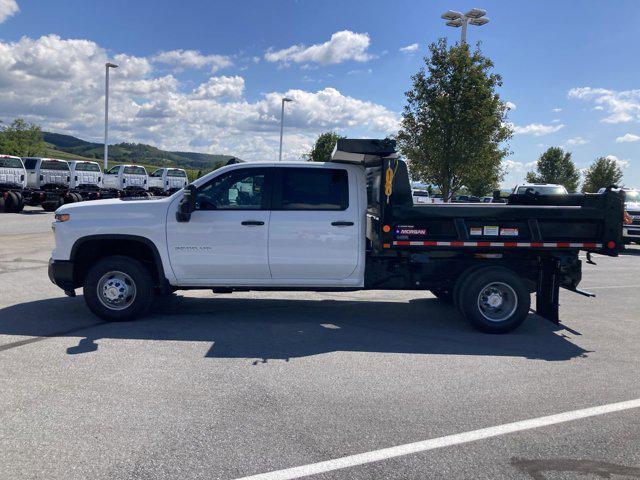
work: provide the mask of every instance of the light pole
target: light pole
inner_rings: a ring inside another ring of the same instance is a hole
[[[279,161],[282,161],[283,137],[284,114],[284,109],[286,101],[287,102],[291,102],[294,100],[292,99],[287,97],[283,97],[282,99],[281,108],[281,115],[280,136],[279,157]]]
[[[461,44],[466,44],[467,25],[469,24],[477,26],[482,26],[489,22],[489,19],[485,17],[486,10],[474,8],[464,14],[460,12],[450,10],[441,15],[441,18],[447,20],[446,25],[452,27],[457,28],[462,27],[461,34]]]
[[[105,115],[104,138],[104,172],[106,173],[108,166],[108,113],[109,91],[109,68],[118,68],[118,65],[111,63],[106,63],[105,66]]]

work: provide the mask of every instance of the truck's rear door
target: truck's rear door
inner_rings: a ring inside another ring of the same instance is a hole
[[[337,165],[294,167],[285,166],[277,168],[269,235],[269,263],[272,277],[276,283],[283,281],[341,280],[351,276],[358,264],[361,221],[359,217],[358,198],[354,174],[346,168]]]

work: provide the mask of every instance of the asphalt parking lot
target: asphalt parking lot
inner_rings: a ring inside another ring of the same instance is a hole
[[[560,327],[532,315],[518,331],[504,336],[480,334],[467,325],[456,311],[427,293],[408,292],[304,293],[297,292],[213,294],[204,290],[182,293],[147,318],[136,322],[105,323],[90,315],[81,297],[68,298],[47,279],[46,268],[53,241],[50,226],[52,215],[30,209],[22,215],[0,215],[0,479],[232,479],[281,470],[519,421],[640,398],[640,256],[596,257],[597,266],[585,265],[582,288],[598,294],[594,300],[563,292]],[[529,478],[533,479],[640,478],[640,407],[341,468],[312,476],[319,479]],[[280,473],[270,478],[299,478]]]

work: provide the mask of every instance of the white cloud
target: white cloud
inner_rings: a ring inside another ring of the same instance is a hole
[[[508,101],[504,104],[511,110],[515,110],[517,107],[515,103]]]
[[[400,52],[403,53],[407,54],[411,54],[415,53],[418,49],[419,48],[419,44],[418,43],[415,43],[408,45],[399,49]]]
[[[628,160],[623,160],[614,155],[607,155],[605,158],[612,160],[616,162],[620,168],[626,168],[630,165],[630,161]]]
[[[19,6],[15,0],[0,0],[0,23],[2,23],[10,17],[14,15],[19,12]]]
[[[583,138],[579,136],[578,136],[567,139],[565,143],[566,146],[578,146],[583,145],[589,143],[589,140]]]
[[[372,74],[372,69],[370,68],[368,69],[357,69],[351,70],[347,72],[347,75],[367,75]]]
[[[602,119],[602,122],[609,123],[622,123],[640,119],[640,89],[623,91],[618,91],[601,88],[583,87],[571,89],[568,93],[569,98],[595,102],[596,108],[601,107],[608,115]]]
[[[617,143],[634,142],[640,141],[640,136],[634,134],[628,133],[624,135],[616,138],[615,140]]]
[[[537,165],[537,161],[529,162],[523,162],[515,161],[510,159],[502,160],[503,169],[504,168],[507,174],[520,173],[529,171]]]
[[[199,85],[193,92],[194,98],[203,99],[207,98],[208,99],[220,97],[227,97],[240,98],[244,92],[245,82],[243,78],[239,76],[235,76],[231,77],[227,76],[221,76],[219,77],[211,77],[207,83]]]
[[[189,83],[183,83],[172,75],[159,75],[154,72],[152,59],[123,54],[109,56],[104,48],[89,40],[65,40],[53,34],[36,39],[23,38],[15,42],[0,42],[0,116],[4,120],[21,117],[52,130],[99,142],[103,126],[104,65],[107,60],[114,60],[121,67],[111,71],[110,128],[114,142],[125,141],[149,143],[170,150],[193,150],[212,153],[228,153],[249,160],[274,160],[277,155],[281,99],[285,95],[296,100],[287,106],[286,136],[284,158],[297,159],[322,131],[334,130],[355,135],[377,137],[396,133],[400,116],[384,106],[345,95],[334,88],[323,88],[316,91],[294,90],[266,93],[256,100],[249,101],[244,96],[245,80],[240,76],[213,76],[203,83],[194,87]]]
[[[565,124],[551,125],[546,125],[538,123],[534,123],[523,126],[511,125],[515,134],[541,136],[557,132],[563,128]]]
[[[552,111],[553,112],[558,113],[562,111],[562,108],[556,107],[557,108],[553,108]]]
[[[157,63],[165,64],[174,66],[180,69],[191,68],[200,69],[206,67],[210,68],[211,74],[234,64],[228,56],[218,55],[204,55],[198,51],[194,50],[172,50],[160,52],[151,59]]]
[[[315,44],[308,47],[301,45],[296,45],[280,50],[274,51],[270,50],[265,53],[265,59],[270,62],[278,62],[286,65],[290,63],[314,63],[322,65],[336,64],[351,60],[362,62],[367,61],[373,57],[367,52],[370,44],[370,39],[368,33],[357,33],[347,30],[334,33],[329,40],[321,44]]]

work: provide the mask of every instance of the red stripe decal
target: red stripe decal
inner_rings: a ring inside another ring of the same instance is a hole
[[[570,247],[570,243],[568,242],[560,242],[555,245],[559,248],[568,248]]]

